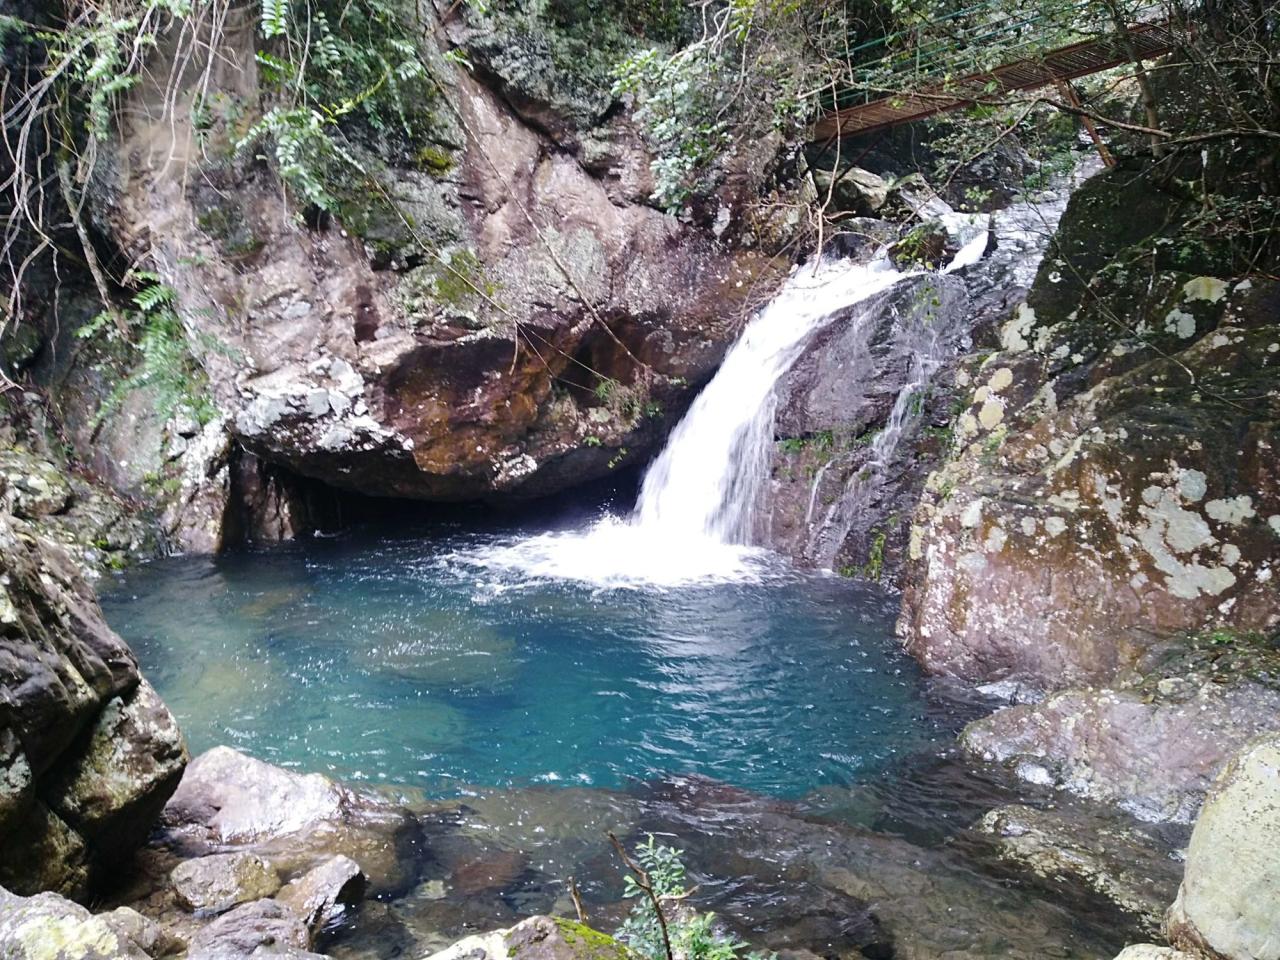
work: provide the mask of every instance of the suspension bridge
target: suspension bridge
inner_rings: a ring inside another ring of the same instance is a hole
[[[1000,99],[1003,95],[1057,84],[1071,101],[1075,96],[1071,80],[1170,53],[1178,44],[1178,34],[1153,6],[1145,12],[1149,18],[1119,23],[1089,23],[1085,18],[1068,30],[1049,22],[1041,13],[1021,18],[1009,15],[1007,0],[987,0],[940,18],[921,29],[898,32],[851,49],[850,56],[866,58],[858,68],[857,80],[837,95],[830,110],[814,125],[811,140],[816,143],[883,130],[940,114]],[[1083,16],[1091,6],[1087,0],[1076,4]]]

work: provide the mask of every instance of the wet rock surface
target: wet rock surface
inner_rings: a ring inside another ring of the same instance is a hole
[[[83,898],[104,870],[122,861],[146,836],[157,813],[176,786],[187,759],[185,744],[172,716],[140,674],[131,650],[106,626],[94,597],[70,557],[17,517],[0,512],[0,672],[4,682],[0,705],[0,881],[18,894],[50,889]]]
[[[1146,930],[1159,931],[1172,891],[1177,889],[1182,869],[1181,859],[1168,851],[1168,839],[1156,836],[1122,817],[1105,818],[1069,808],[1049,810],[1011,804],[991,811],[980,820],[980,830],[993,836],[1002,856],[1047,879],[1077,878],[1127,912],[1138,917]]]
[[[1280,656],[1273,639],[1241,637],[1225,632],[1179,643],[1148,655],[1134,671],[1112,687],[1071,689],[1051,694],[1038,702],[1010,707],[970,724],[962,734],[962,744],[975,755],[1010,765],[1023,779],[1052,784],[1082,796],[1119,805],[1144,820],[1192,822],[1214,777],[1234,752],[1257,735],[1280,728]]]
[[[422,883],[403,898],[385,904],[365,903],[355,923],[328,948],[335,957],[356,958],[438,952],[471,933],[510,928],[529,914],[574,915],[564,878],[575,876],[589,923],[600,930],[615,930],[632,904],[621,898],[623,869],[603,832],[611,828],[630,848],[652,834],[682,850],[697,889],[689,908],[714,911],[724,931],[760,950],[796,951],[798,956],[991,957],[1110,956],[1140,928],[1074,878],[1047,881],[1001,863],[984,836],[970,829],[991,806],[1010,798],[1006,787],[976,781],[959,766],[945,766],[911,778],[911,784],[851,792],[834,788],[801,804],[770,799],[699,778],[682,778],[645,785],[631,792],[544,789],[505,791],[421,810],[433,860],[425,866]]]
[[[275,898],[290,908],[302,921],[313,936],[340,924],[348,913],[359,905],[365,894],[366,880],[358,864],[348,857],[340,855],[328,859],[293,881],[280,890]]]

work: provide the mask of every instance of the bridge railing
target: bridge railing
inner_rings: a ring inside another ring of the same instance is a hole
[[[1086,40],[1116,35],[1116,27],[1104,5],[1095,0],[1080,0],[1049,15],[1041,3],[1004,0],[979,0],[918,26],[853,46],[848,55],[853,65],[850,81],[828,104],[827,111],[873,102],[895,94],[930,88],[946,88],[949,82],[965,79],[1013,62],[1032,60],[1044,53]],[[1158,22],[1167,18],[1169,12],[1162,1],[1128,6],[1124,18],[1131,24]]]

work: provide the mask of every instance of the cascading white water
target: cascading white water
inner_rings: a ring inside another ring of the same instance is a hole
[[[768,552],[750,545],[757,494],[766,477],[773,434],[774,388],[802,351],[809,337],[842,311],[871,300],[904,277],[883,256],[866,265],[826,259],[797,269],[776,297],[750,322],[714,377],[674,431],[665,449],[647,472],[635,511],[625,520],[607,516],[585,531],[550,533],[511,541],[453,558],[520,582],[529,578],[573,579],[602,586],[673,586],[695,582],[759,579],[770,561]]]
[[[851,265],[845,261],[825,261],[797,272],[773,301],[752,321],[726,357],[720,369],[674,431],[665,449],[646,473],[633,521],[639,527],[683,541],[694,537],[724,544],[748,544],[754,532],[752,515],[768,471],[775,409],[774,387],[802,351],[807,338],[839,311],[868,299],[894,285],[902,276],[882,258],[869,264]]]

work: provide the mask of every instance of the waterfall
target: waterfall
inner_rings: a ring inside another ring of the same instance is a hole
[[[459,562],[488,572],[487,582],[517,587],[540,579],[573,580],[603,588],[626,587],[663,588],[710,582],[755,582],[778,568],[778,556],[752,544],[757,496],[767,477],[775,408],[774,391],[812,335],[841,314],[862,305],[868,312],[876,310],[882,294],[903,278],[882,255],[870,264],[855,264],[845,260],[822,260],[796,269],[776,297],[753,318],[647,472],[636,508],[628,518],[606,516],[585,530],[546,533],[500,541],[442,558],[445,563]]]
[[[846,261],[829,260],[798,270],[779,293],[750,323],[727,355],[715,377],[701,393],[646,474],[632,523],[647,531],[665,534],[677,542],[697,538],[723,544],[750,544],[755,530],[753,513],[768,474],[775,408],[774,388],[804,348],[808,338],[840,312],[867,301],[893,286],[902,276],[883,258],[868,264],[852,265]]]

